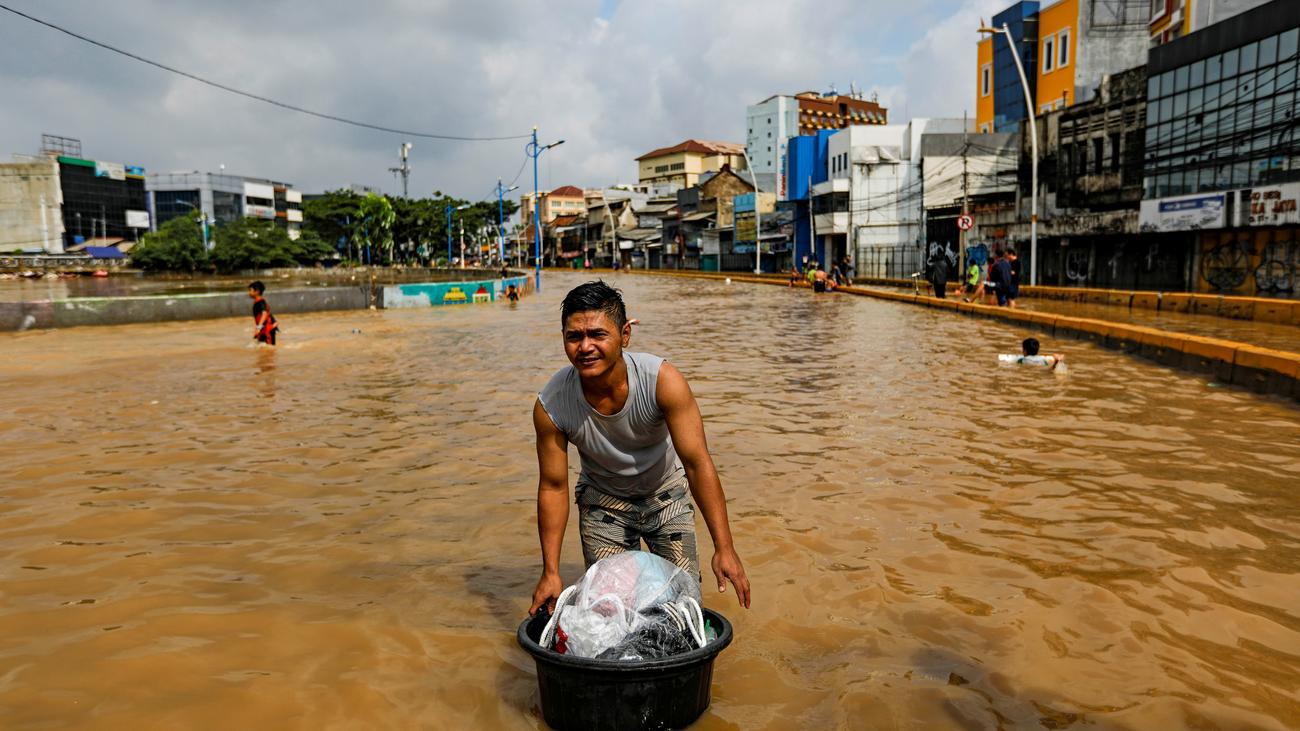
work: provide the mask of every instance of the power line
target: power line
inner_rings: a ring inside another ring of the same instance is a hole
[[[25,13],[0,3],[0,9],[90,44],[112,52],[221,90],[292,111],[328,120],[359,127],[406,136],[455,141],[495,141],[525,139],[531,135],[475,137],[418,132],[393,128],[315,111],[231,87],[138,55],[91,38]]]

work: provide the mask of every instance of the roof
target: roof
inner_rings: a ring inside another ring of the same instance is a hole
[[[557,216],[548,223],[546,225],[553,228],[572,225],[579,220],[580,216],[575,214],[571,215],[567,215]]]
[[[713,217],[716,213],[713,211],[703,211],[689,214],[680,217],[682,221],[698,221]]]
[[[689,139],[676,145],[657,149],[636,158],[637,161],[674,154],[688,152],[702,154],[741,154],[744,149],[743,145],[736,143]]]
[[[550,191],[549,195],[553,197],[571,197],[580,198],[584,197],[584,193],[583,189],[570,185],[565,185]]]
[[[83,250],[93,258],[108,259],[115,259],[126,258],[125,254],[115,247],[107,246],[103,247],[95,246],[86,246]]]
[[[663,213],[671,210],[677,206],[676,200],[671,201],[657,201],[648,203],[637,212],[647,214]]]
[[[660,229],[647,227],[643,228],[638,227],[636,228],[624,228],[618,229],[616,233],[618,237],[625,240],[638,241],[644,241],[660,235]]]

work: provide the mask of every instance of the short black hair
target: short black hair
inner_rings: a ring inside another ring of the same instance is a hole
[[[606,314],[620,331],[627,322],[625,305],[619,291],[600,280],[596,280],[579,285],[568,292],[562,303],[561,324],[563,328],[571,315],[581,312],[598,311]]]
[[[1006,249],[1006,253],[1009,257],[1010,256],[1016,255],[1016,250],[1010,247]]]
[[[264,293],[265,287],[263,283],[259,280],[253,282],[247,287],[250,289],[256,291],[260,295]]]
[[[1027,338],[1022,343],[1023,354],[1027,356],[1034,356],[1038,355],[1040,347],[1040,343],[1034,338]]]

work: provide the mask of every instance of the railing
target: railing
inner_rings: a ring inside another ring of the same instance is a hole
[[[888,278],[905,279],[917,272],[925,273],[925,263],[922,249],[912,245],[898,245],[900,246],[859,248],[854,276],[860,278]]]

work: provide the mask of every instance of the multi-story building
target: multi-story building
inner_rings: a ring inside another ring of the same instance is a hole
[[[172,218],[190,215],[198,209],[210,223],[219,225],[235,221],[242,217],[252,217],[272,220],[294,239],[299,237],[303,219],[302,194],[289,184],[265,179],[215,173],[193,171],[149,174],[146,185],[154,229]]]
[[[855,125],[883,125],[887,123],[887,110],[874,100],[863,99],[857,94],[843,95],[832,92],[824,94],[809,91],[794,95],[776,95],[748,107],[746,112],[747,130],[746,148],[755,172],[777,175],[778,185],[783,186],[784,172],[781,167],[785,159],[789,137],[814,133],[820,129],[837,129]],[[784,197],[785,190],[776,190],[778,196]]]
[[[1269,0],[1150,0],[1149,34],[1152,47],[1174,40],[1266,3]]]
[[[67,155],[47,154],[27,157],[22,161],[0,165],[0,222],[0,249],[58,254],[81,243],[107,246],[119,241],[133,241],[150,227],[146,204],[143,168],[112,162],[89,160]]]
[[[1276,0],[1151,49],[1148,63],[1144,184],[1139,224],[1146,234],[1164,234],[1195,252],[1193,284],[1203,289],[1246,294],[1300,290],[1300,137],[1295,133],[1300,106],[1297,58],[1300,47],[1300,2]]]
[[[1105,4],[1083,0],[1061,0],[1044,4],[1027,0],[1012,6],[993,17],[993,28],[1002,28],[1004,23],[1016,42],[1038,114],[1090,100],[1104,77],[1142,64],[1145,59],[1147,31],[1146,20],[1147,0],[1114,0]],[[977,51],[977,129],[981,132],[1014,132],[1025,115],[1024,90],[1005,34],[991,34],[980,41]]]
[[[544,191],[540,193],[540,216],[544,225],[550,224],[558,216],[582,215],[586,209],[586,201],[583,189],[570,185],[565,185],[548,192]],[[520,196],[520,213],[524,225],[531,225],[534,214],[534,194],[530,192]]]
[[[668,195],[697,184],[702,173],[715,172],[726,166],[733,170],[745,170],[744,147],[736,143],[704,141],[691,139],[672,146],[654,150],[637,158],[639,183],[647,187],[649,194],[653,196]]]
[[[814,187],[815,228],[826,256],[842,258],[846,253],[857,264],[859,273],[868,276],[884,276],[891,263],[919,259],[923,240],[921,158],[922,135],[973,131],[973,123],[957,119],[915,119],[906,124],[881,126],[853,126],[832,134],[828,141],[828,179]],[[832,200],[819,205],[817,200],[838,194],[847,201],[839,207]]]

